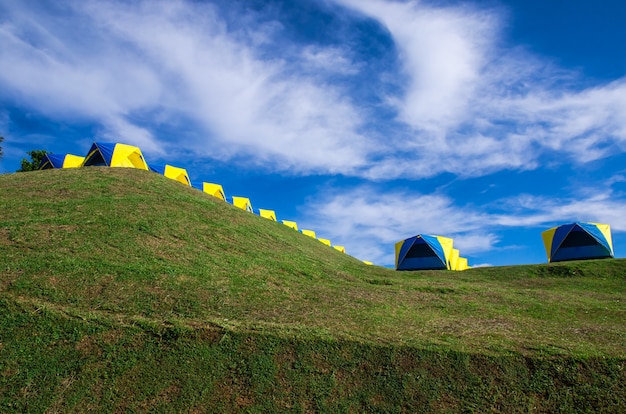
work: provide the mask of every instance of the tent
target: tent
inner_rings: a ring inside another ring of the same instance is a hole
[[[260,216],[268,219],[273,221],[277,221],[275,212],[272,210],[259,209],[259,214]]]
[[[40,163],[39,168],[41,170],[57,168],[74,168],[81,167],[84,161],[84,157],[70,154],[45,154]]]
[[[610,228],[609,224],[575,222],[575,223],[561,225],[542,232],[542,236],[547,256],[549,262],[555,262],[571,260],[576,260],[600,258],[609,258],[614,256]]]
[[[440,270],[450,269],[450,260],[453,248],[453,240],[446,237],[420,234],[396,243],[395,247],[396,259],[396,270]]]
[[[149,169],[144,159],[140,149],[138,147],[117,143],[94,143],[90,149],[83,163],[83,166],[97,166],[120,167],[135,168],[145,170]]]
[[[324,244],[330,247],[331,245],[331,241],[327,239],[319,238],[318,237],[318,241],[319,241]]]
[[[458,249],[453,248],[451,253],[450,260],[450,264],[449,269],[452,270],[459,270],[458,267],[459,263],[460,253]]]
[[[470,267],[468,264],[468,259],[463,257],[459,257],[457,263],[457,268],[454,270],[463,271],[469,269]]]
[[[372,266],[373,264],[372,262],[368,261],[362,261],[364,264]]]
[[[225,202],[226,198],[222,185],[218,184],[203,182],[200,187],[195,187],[202,191],[210,195],[220,199]]]
[[[301,232],[302,234],[306,235],[315,239],[317,238],[315,231],[302,229]]]
[[[344,246],[338,246],[337,245],[333,246],[334,249],[342,253],[346,253],[345,248]]]
[[[232,199],[232,204],[237,207],[241,209],[249,212],[253,212],[252,206],[250,200],[248,199],[250,198],[233,196]]]
[[[150,165],[149,170],[165,176],[166,177],[177,181],[189,186],[191,186],[191,182],[188,175],[186,169],[181,168],[172,166],[167,164],[165,165],[160,165],[156,166]]]
[[[298,231],[298,227],[296,222],[294,221],[292,221],[282,220],[282,223],[287,226],[297,231]]]

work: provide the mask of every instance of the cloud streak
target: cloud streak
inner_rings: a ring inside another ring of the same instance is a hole
[[[69,120],[85,120],[100,123],[103,137],[117,137],[155,154],[192,151],[196,156],[229,160],[287,173],[304,174],[342,174],[378,180],[431,177],[447,171],[460,176],[478,176],[508,169],[537,169],[546,155],[560,153],[564,162],[584,163],[606,157],[626,147],[626,78],[593,87],[581,87],[578,74],[552,67],[522,50],[502,43],[502,10],[464,6],[434,6],[418,1],[334,0],[381,25],[379,36],[388,36],[397,50],[400,66],[385,73],[367,74],[368,65],[347,47],[294,40],[280,22],[280,16],[240,10],[238,22],[220,5],[182,1],[142,1],[130,3],[111,1],[72,1],[59,5],[26,6],[14,0],[1,6],[4,17],[0,22],[0,64],[13,69],[0,73],[0,84],[5,90],[5,98],[49,116]],[[375,104],[352,98],[365,82],[380,101]],[[391,90],[373,81],[374,77],[394,79]],[[350,25],[356,18],[353,12],[343,23]],[[174,130],[182,134],[174,138],[163,132]]]
[[[131,143],[146,146],[151,150],[176,147],[193,151],[198,155],[223,159],[238,156],[280,171],[339,173],[353,174],[363,167],[369,154],[376,151],[372,141],[358,132],[362,121],[360,112],[335,86],[317,82],[316,78],[297,71],[281,56],[262,58],[254,43],[268,35],[262,26],[258,35],[249,29],[229,31],[212,5],[183,2],[141,2],[132,4],[88,1],[70,3],[70,16],[35,14],[16,5],[11,11],[11,21],[3,22],[0,34],[4,45],[0,62],[17,70],[3,73],[0,81],[19,101],[52,116],[88,118],[102,123],[109,135],[119,135]],[[308,48],[301,58],[328,72],[338,63],[338,72],[349,73],[349,62],[334,48]],[[200,131],[193,137],[172,142],[158,134],[158,129],[141,122],[145,116],[158,117],[165,124],[187,123]],[[89,50],[83,49],[77,33],[65,33],[57,28],[75,25],[77,20],[79,28],[88,28]]]

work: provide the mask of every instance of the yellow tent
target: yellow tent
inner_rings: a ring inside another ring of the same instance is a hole
[[[188,175],[186,169],[173,166],[167,164],[163,166],[149,166],[150,170],[165,176],[166,177],[172,179],[181,183],[188,186],[191,186],[191,182]]]
[[[274,211],[272,210],[259,209],[259,214],[260,216],[273,221],[277,221],[276,215]]]
[[[317,238],[315,232],[311,230],[307,230],[303,229],[301,231],[302,234],[306,235],[315,239]]]
[[[458,260],[457,269],[455,270],[461,271],[466,270],[470,268],[470,266],[468,266],[468,262],[467,258],[461,257],[459,257]]]
[[[331,245],[331,241],[327,239],[319,238],[318,239],[319,241],[324,244],[330,247]]]
[[[134,146],[117,143],[94,143],[88,153],[82,165],[85,166],[99,166],[118,167],[135,168],[145,170],[150,170],[144,159],[140,149]]]
[[[249,199],[245,197],[240,197],[234,196],[232,197],[233,203],[233,205],[241,209],[249,212],[253,212],[251,203]]]
[[[222,185],[219,184],[203,182],[201,190],[206,193],[210,195],[220,199],[225,202],[226,198]]]
[[[70,154],[56,155],[58,154],[45,154],[40,163],[39,169],[41,170],[57,168],[74,168],[81,167],[83,163],[85,158],[83,157]]]
[[[369,265],[373,265],[373,263],[369,261],[363,261],[364,264]]]
[[[297,231],[298,231],[298,227],[296,222],[294,221],[282,220],[282,223],[287,226]]]
[[[460,253],[458,249],[452,249],[451,255],[450,258],[450,265],[449,270],[458,270],[458,260],[460,256]]]
[[[346,253],[345,247],[343,246],[335,246],[337,245],[333,246],[334,249],[342,253]]]

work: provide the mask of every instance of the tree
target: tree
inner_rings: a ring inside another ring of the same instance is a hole
[[[2,148],[0,145],[0,159],[2,158],[3,154]],[[0,142],[1,144],[4,140],[4,137],[0,136]]]
[[[48,152],[44,150],[33,150],[26,153],[31,157],[31,161],[28,161],[25,157],[21,162],[21,168],[17,172],[33,171],[38,169],[40,165],[43,158]]]

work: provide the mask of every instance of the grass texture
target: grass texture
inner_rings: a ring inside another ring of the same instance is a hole
[[[434,271],[400,272],[365,264],[282,225],[259,217],[156,174],[137,170],[94,167],[70,170],[51,170],[0,176],[0,412],[566,412],[626,412],[626,260],[616,259],[471,269],[463,272]]]

